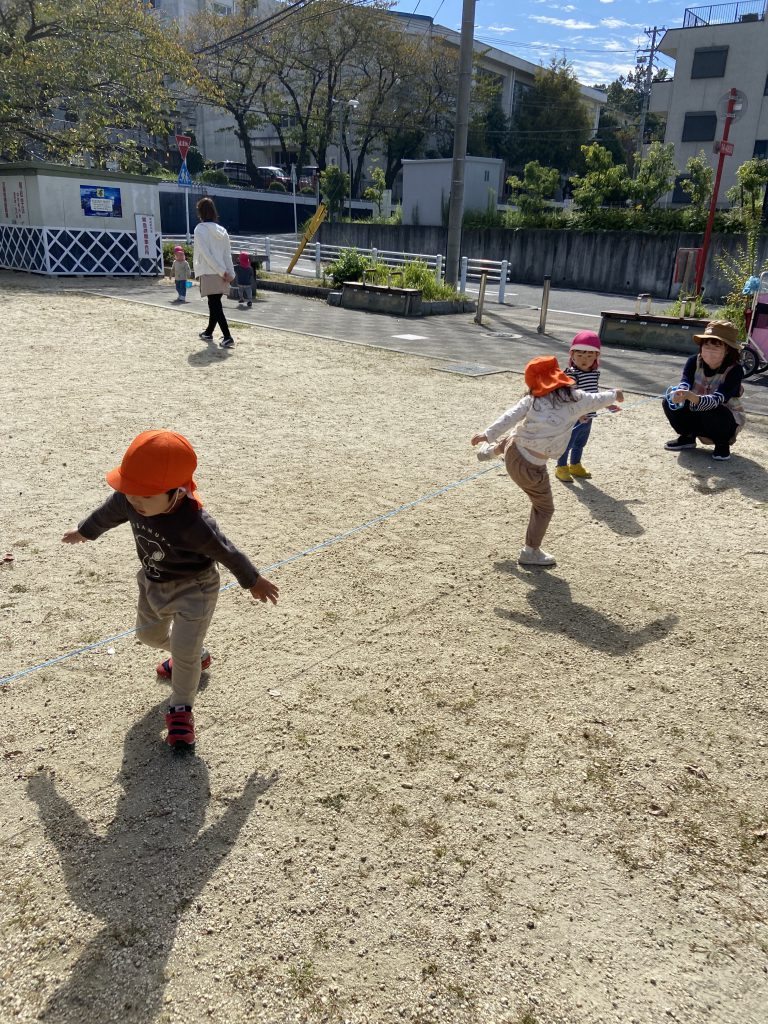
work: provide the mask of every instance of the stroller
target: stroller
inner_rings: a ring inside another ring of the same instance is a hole
[[[759,277],[751,277],[744,287],[744,295],[753,294],[751,310],[747,309],[748,319],[747,340],[741,355],[744,377],[768,370],[768,271]]]

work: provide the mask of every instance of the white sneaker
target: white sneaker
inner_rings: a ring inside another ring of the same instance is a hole
[[[480,462],[489,461],[495,457],[496,457],[496,443],[485,442],[476,448],[476,457]]]
[[[533,565],[546,567],[555,566],[556,562],[555,557],[539,548],[532,548],[528,546],[524,546],[521,550],[518,559],[518,563],[524,565]]]

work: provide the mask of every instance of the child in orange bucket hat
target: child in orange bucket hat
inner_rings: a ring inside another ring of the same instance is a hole
[[[514,425],[513,434],[499,446],[504,453],[506,470],[511,478],[530,499],[532,507],[524,545],[517,560],[520,564],[550,567],[556,564],[555,557],[541,549],[541,544],[554,511],[551,485],[546,464],[549,459],[557,459],[566,448],[574,425],[582,416],[624,400],[622,392],[614,390],[590,393],[576,389],[574,379],[563,372],[554,356],[538,356],[525,366],[526,395],[481,433],[475,434],[471,439],[471,445],[496,442]]]
[[[74,529],[66,532],[61,541],[71,544],[94,540],[108,530],[129,521],[141,564],[138,576],[137,637],[148,646],[168,650],[172,655],[157,666],[157,675],[171,681],[171,694],[166,720],[167,742],[176,752],[193,752],[196,739],[193,709],[202,670],[209,668],[212,659],[203,642],[217,602],[220,586],[217,561],[231,571],[240,585],[259,601],[277,603],[278,587],[260,574],[248,557],[223,535],[214,519],[204,510],[193,477],[198,461],[191,443],[179,433],[163,430],[149,430],[138,435],[127,449],[120,465],[105,475],[114,493]]]

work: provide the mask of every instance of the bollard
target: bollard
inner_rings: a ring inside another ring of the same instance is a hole
[[[479,325],[482,325],[483,308],[487,281],[487,272],[483,271],[480,275],[479,289],[478,293],[477,308],[476,314],[474,318],[474,322]]]
[[[270,238],[266,236],[265,241],[265,268],[267,272],[271,272],[271,268],[270,257],[271,255]]]
[[[372,264],[376,264],[378,260],[378,249],[373,247],[370,251],[370,257]]]
[[[466,290],[468,266],[468,257],[462,257],[460,263],[460,294],[466,294]]]
[[[644,313],[647,315],[651,313],[652,309],[652,298],[651,294],[647,293],[642,293],[639,297],[641,304],[645,305]]]
[[[322,277],[321,250],[321,242],[315,242],[315,275],[318,280]]]
[[[547,316],[551,280],[551,276],[544,276],[543,290],[539,324],[536,331],[540,334],[545,333],[546,320]]]
[[[498,303],[503,304],[505,300],[505,289],[507,281],[508,267],[508,260],[501,261]]]
[[[439,285],[442,281],[442,265],[443,257],[441,254],[437,254],[435,261],[435,280]]]

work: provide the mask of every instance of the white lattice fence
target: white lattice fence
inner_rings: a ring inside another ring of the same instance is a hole
[[[162,273],[162,260],[160,238],[156,236],[156,259],[139,261],[136,234],[128,231],[112,231],[71,228],[43,228],[12,225],[0,225],[0,267],[58,276],[73,275],[117,276],[134,275],[153,275]]]

